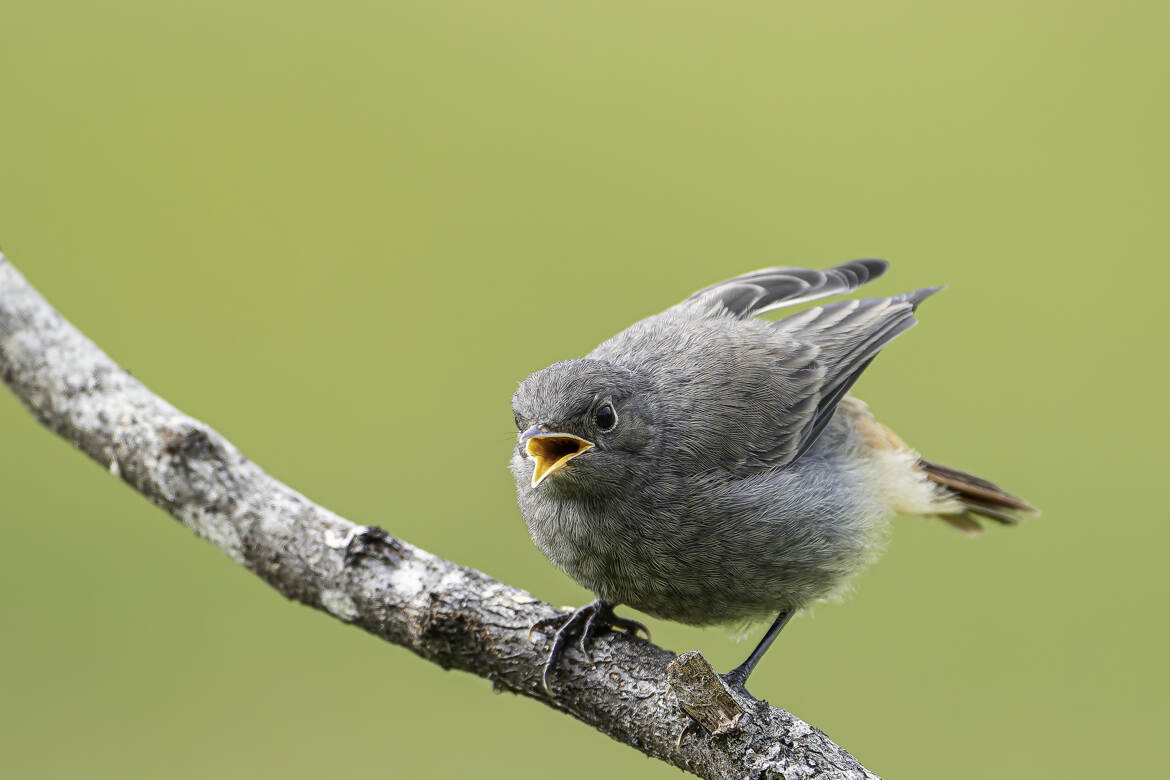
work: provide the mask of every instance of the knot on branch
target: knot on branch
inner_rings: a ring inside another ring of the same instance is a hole
[[[163,449],[166,454],[184,459],[204,459],[216,454],[207,432],[200,428],[190,428],[181,431],[177,431],[162,427],[158,432],[163,445]]]
[[[740,703],[731,688],[715,671],[699,650],[693,650],[684,653],[671,661],[667,668],[667,687],[676,697],[682,709],[710,734],[719,735],[739,732],[741,720],[747,711]]]

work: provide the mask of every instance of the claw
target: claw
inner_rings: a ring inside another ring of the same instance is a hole
[[[595,608],[593,603],[577,610],[570,615],[554,636],[551,647],[542,671],[542,686],[550,697],[554,696],[549,679],[550,672],[564,650],[565,644],[577,625],[582,620],[591,615]]]
[[[687,735],[693,731],[697,731],[699,727],[697,721],[691,720],[683,727],[678,736],[676,742],[676,749],[681,751],[683,743]]]
[[[587,641],[592,634],[594,623],[601,611],[600,609],[595,609],[590,613],[580,634],[578,646],[582,654],[592,666],[594,661],[586,646]]]
[[[611,627],[617,627],[621,628],[631,635],[637,635],[638,631],[644,633],[647,641],[652,642],[651,633],[647,626],[638,621],[613,615],[611,615]]]
[[[548,663],[546,663],[542,670],[541,681],[542,687],[549,697],[553,697],[555,696],[551,688],[550,680],[549,679],[550,667]]]
[[[555,634],[545,663],[542,669],[541,682],[543,688],[550,697],[554,696],[549,677],[572,635],[579,632],[578,646],[585,658],[592,664],[593,659],[587,648],[589,642],[598,627],[621,628],[633,636],[640,630],[650,637],[649,630],[639,622],[616,616],[613,612],[613,605],[597,600],[578,609],[566,617],[562,616],[544,619],[536,623],[529,629],[528,636],[530,642],[534,632],[549,626],[561,624]]]

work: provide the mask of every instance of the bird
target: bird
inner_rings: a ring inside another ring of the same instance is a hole
[[[887,271],[886,260],[858,259],[821,270],[785,266],[758,270],[703,288],[676,305],[633,324],[583,357],[555,363],[524,378],[510,400],[518,433],[510,464],[516,482],[519,507],[535,544],[551,562],[597,596],[590,604],[532,627],[553,634],[540,679],[549,695],[558,662],[575,637],[587,659],[588,644],[598,630],[648,631],[640,622],[614,614],[620,604],[653,616],[692,625],[772,623],[746,660],[722,677],[745,694],[748,678],[779,633],[798,610],[845,591],[849,579],[879,556],[894,515],[934,516],[965,533],[980,533],[981,519],[1012,526],[1036,508],[985,479],[923,458],[848,391],[884,347],[915,324],[917,307],[942,287],[927,287],[891,297],[842,300],[804,308],[774,321],[756,315],[851,292]]]

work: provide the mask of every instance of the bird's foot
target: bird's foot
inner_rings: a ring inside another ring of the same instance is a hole
[[[599,599],[572,612],[568,617],[560,616],[540,620],[529,629],[528,638],[531,642],[532,633],[557,626],[550,650],[542,670],[542,686],[549,695],[553,695],[550,683],[550,674],[574,635],[579,634],[578,647],[589,662],[594,663],[586,645],[597,630],[602,628],[609,629],[619,628],[632,635],[640,631],[646,634],[647,641],[651,640],[649,629],[640,622],[618,616],[613,611],[613,605]]]
[[[746,681],[750,673],[751,669],[745,669],[742,665],[725,674],[719,675],[722,680],[734,691],[753,699],[755,698],[746,688]]]
[[[725,683],[733,690],[752,699],[756,698],[746,690],[746,681],[762,657],[780,632],[789,621],[794,613],[794,609],[784,609],[778,615],[760,642],[744,662],[726,674],[721,676]]]
[[[685,738],[692,733],[698,733],[701,728],[698,722],[692,718],[684,726],[680,731],[676,739],[676,750],[681,751]]]

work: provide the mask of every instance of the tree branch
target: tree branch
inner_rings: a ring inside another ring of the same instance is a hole
[[[157,397],[74,328],[0,254],[0,377],[39,421],[68,440],[192,530],[290,598],[322,610],[448,669],[455,668],[492,680],[496,688],[532,697],[656,758],[706,778],[875,778],[818,730],[782,710],[731,693],[695,652],[672,664],[674,654],[635,637],[605,633],[595,641],[593,666],[575,651],[565,656],[555,679],[555,697],[548,696],[540,685],[540,671],[550,636],[537,633],[528,641],[528,626],[559,611],[527,593],[426,552],[376,529],[357,526],[312,502],[264,472],[215,431]]]

